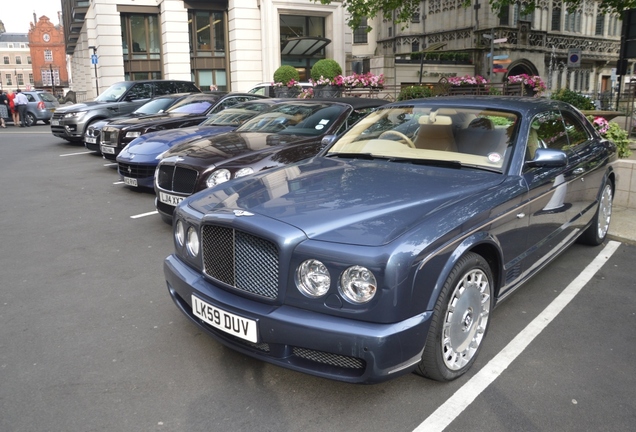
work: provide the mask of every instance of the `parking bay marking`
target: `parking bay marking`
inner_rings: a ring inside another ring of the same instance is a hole
[[[442,431],[470,405],[525,349],[569,303],[582,289],[611,257],[620,245],[620,242],[610,241],[596,257],[566,288],[495,357],[424,421],[412,432],[431,432]]]
[[[158,214],[158,211],[155,210],[155,211],[145,213],[136,215],[130,216],[131,219],[136,219],[144,217],[153,215]]]
[[[85,152],[81,152],[65,154],[58,155],[61,157],[71,156],[87,154],[94,153],[90,151],[86,151]]]

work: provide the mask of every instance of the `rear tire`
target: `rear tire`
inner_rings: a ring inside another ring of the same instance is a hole
[[[578,239],[580,243],[595,246],[602,244],[606,237],[608,232],[611,219],[613,199],[613,185],[610,179],[603,185],[603,187],[597,210],[590,225]]]
[[[472,365],[477,357],[488,328],[490,311],[493,305],[493,278],[491,269],[483,257],[477,254],[470,252],[460,258],[453,268],[444,285],[435,306],[431,324],[422,358],[415,371],[419,375],[439,381],[451,381],[463,375]]]
[[[33,126],[37,123],[37,119],[36,118],[32,113],[28,112],[27,111],[25,118],[25,122],[27,126]]]

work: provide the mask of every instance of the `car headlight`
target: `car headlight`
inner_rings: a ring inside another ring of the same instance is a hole
[[[372,272],[366,268],[361,266],[352,266],[343,272],[340,281],[340,290],[342,295],[349,301],[356,304],[368,303],[374,296],[377,290],[377,284],[376,279]]]
[[[136,138],[142,135],[140,131],[130,131],[126,133],[125,137],[128,138]]]
[[[317,298],[326,294],[329,289],[331,280],[329,272],[325,265],[321,262],[314,259],[310,259],[301,263],[296,272],[296,284],[299,290],[305,295],[312,298]]]
[[[182,221],[180,219],[176,224],[174,234],[176,242],[179,247],[183,247],[185,240],[185,229]]]
[[[191,255],[191,256],[196,257],[198,256],[200,243],[199,242],[199,238],[196,230],[192,227],[190,227],[187,232],[186,243],[186,248]]]
[[[66,113],[64,116],[64,118],[74,118],[78,120],[82,118],[82,117],[86,115],[87,111],[83,111],[81,112],[74,112]]]
[[[231,179],[231,174],[229,170],[225,169],[215,171],[212,175],[211,174],[208,178],[206,182],[207,187],[212,187],[222,183],[226,182]]]
[[[254,173],[254,171],[252,168],[248,167],[247,168],[243,168],[237,171],[235,175],[235,178],[237,178],[245,176]]]

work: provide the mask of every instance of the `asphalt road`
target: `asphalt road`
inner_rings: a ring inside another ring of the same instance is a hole
[[[52,137],[47,126],[0,129],[0,179],[2,186],[0,224],[0,432],[61,431],[365,431],[632,431],[636,422],[636,333],[636,283],[633,278],[636,247],[619,244],[616,251],[575,245],[494,311],[488,336],[477,363],[465,377],[445,385],[412,375],[374,386],[351,385],[308,376],[248,358],[218,344],[195,328],[171,302],[162,273],[162,261],[172,250],[171,228],[153,213],[153,194],[125,188],[108,162],[80,147]],[[600,255],[601,268],[580,275]]]

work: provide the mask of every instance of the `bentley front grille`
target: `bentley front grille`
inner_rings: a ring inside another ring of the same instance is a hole
[[[205,224],[202,228],[202,242],[204,273],[210,277],[240,290],[274,300],[278,294],[278,284],[279,266],[278,249],[274,243],[256,236],[229,228]]]

